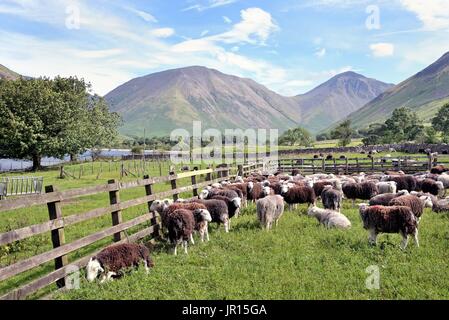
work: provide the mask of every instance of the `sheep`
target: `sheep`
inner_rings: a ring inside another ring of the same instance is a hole
[[[361,183],[345,183],[342,188],[344,193],[345,197],[352,200],[353,204],[353,207],[355,207],[355,201],[356,199],[367,200],[371,199],[373,196],[377,195],[377,190],[376,185],[372,182],[365,182]]]
[[[221,200],[213,199],[206,200],[198,199],[192,199],[191,202],[201,203],[201,204],[205,205],[211,216],[212,220],[211,222],[217,223],[218,225],[223,224],[227,234],[229,231],[229,219],[228,208],[227,203]]]
[[[422,181],[421,185],[421,189],[424,193],[428,193],[432,194],[436,196],[439,196],[446,192],[442,181],[435,181],[431,179],[426,179]]]
[[[230,185],[229,184],[228,188],[234,190],[235,192],[237,188],[238,189],[241,191],[241,195],[242,201],[245,207],[247,204],[247,203],[248,183],[235,183]]]
[[[449,170],[449,168],[444,167],[446,166],[441,165],[437,165],[437,166],[432,167],[430,172],[433,174],[441,174],[445,172],[448,172]]]
[[[213,196],[218,195],[224,196],[228,198],[235,198],[239,197],[238,193],[234,190],[226,189],[215,189],[217,188],[209,190],[206,189],[202,190],[199,196],[199,198],[204,200],[207,199],[211,199]]]
[[[131,267],[137,267],[142,260],[143,262],[147,273],[149,272],[149,268],[155,266],[150,256],[149,249],[145,246],[141,244],[127,243],[125,244],[119,244],[107,247],[90,259],[86,267],[87,279],[89,282],[93,282],[100,274],[103,274],[101,282],[112,279],[114,277],[119,276],[123,269]]]
[[[221,195],[216,195],[211,199],[220,200],[221,200],[225,202],[228,208],[228,212],[229,218],[230,219],[235,216],[238,216],[241,205],[241,199],[238,197],[231,199]]]
[[[388,206],[388,205],[392,199],[399,197],[400,196],[407,195],[410,193],[406,190],[402,190],[397,193],[386,193],[375,196],[369,200],[369,205],[372,206],[377,205]]]
[[[258,219],[264,229],[271,230],[273,221],[275,222],[275,225],[277,228],[278,222],[284,211],[284,200],[282,196],[278,195],[272,195],[262,198],[256,201],[256,210]]]
[[[187,254],[188,240],[192,239],[192,235],[195,227],[195,223],[194,218],[191,211],[186,209],[178,209],[173,212],[167,215],[167,227],[169,232],[168,236],[170,241],[174,246],[174,255],[177,255],[177,245],[181,243],[183,244],[185,254]]]
[[[418,226],[416,218],[412,211],[409,207],[401,206],[394,206],[390,207],[380,206],[372,206],[370,207],[366,204],[359,204],[359,210],[360,216],[362,220],[364,229],[369,230],[369,243],[376,245],[377,243],[377,237],[379,233],[400,233],[403,239],[401,246],[403,250],[407,247],[409,235],[413,235],[417,247],[419,247],[418,232]]]
[[[405,195],[393,199],[390,201],[389,206],[405,206],[410,208],[417,219],[417,223],[419,223],[425,208],[426,207],[432,208],[433,206],[432,202],[430,198],[425,196],[417,197],[413,195]]]
[[[323,191],[325,186],[332,186],[332,182],[330,181],[326,181],[322,180],[324,181],[318,181],[314,183],[313,184],[313,188],[316,196],[319,197],[320,197]]]
[[[449,175],[445,174],[441,174],[443,175],[438,176],[437,181],[443,182],[442,183],[444,187],[444,189],[448,189],[449,187]]]
[[[397,183],[394,181],[389,181],[385,182],[378,182],[376,185],[378,192],[378,194],[391,193],[396,193],[397,189]]]
[[[312,187],[306,186],[295,186],[289,187],[288,185],[284,185],[281,189],[281,194],[284,198],[285,202],[289,205],[289,209],[292,210],[292,205],[297,204],[301,204],[306,203],[310,206],[316,204],[316,196]]]
[[[257,200],[264,197],[263,189],[263,185],[259,183],[249,182],[248,185],[247,199],[255,202]]]
[[[323,209],[313,206],[308,209],[308,216],[315,217],[321,225],[322,224],[328,228],[333,228],[331,227],[337,228],[346,229],[351,227],[351,223],[347,217],[339,212],[327,209]]]
[[[382,181],[393,181],[397,183],[397,190],[408,190],[409,192],[414,191],[415,191],[417,186],[417,182],[416,178],[410,175],[403,175],[395,176],[389,175],[382,178]]]
[[[184,209],[190,211],[195,221],[195,231],[198,231],[201,237],[201,241],[204,242],[204,236],[206,236],[209,242],[208,226],[208,222],[212,221],[211,215],[204,204],[191,202],[184,202],[182,203],[176,203],[169,206],[164,210],[163,214],[162,225],[165,225],[168,229],[169,216],[175,211],[179,209]],[[190,241],[194,244],[193,235],[192,233]]]
[[[325,209],[329,209],[341,212],[341,205],[343,196],[342,192],[335,189],[331,186],[327,185],[329,186],[325,186],[321,194],[321,197],[323,205]]]

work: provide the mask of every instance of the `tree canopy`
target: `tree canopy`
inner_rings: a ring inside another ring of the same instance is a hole
[[[447,103],[440,108],[437,114],[432,120],[432,124],[435,130],[439,131],[442,133],[443,139],[446,143],[449,142],[449,103]]]
[[[117,128],[120,123],[120,118],[117,114],[109,112],[108,108],[103,98],[89,95],[90,85],[83,80],[75,77],[66,78],[56,77],[55,79],[43,78],[36,79],[0,80],[0,157],[33,159],[33,169],[37,169],[43,156],[63,157],[68,154],[76,155],[88,149],[102,146],[106,147],[113,144],[118,135]]]
[[[294,145],[308,147],[313,146],[313,139],[311,135],[306,129],[299,127],[298,128],[290,129],[283,133],[279,138],[279,144],[281,145],[296,146]]]
[[[352,140],[352,137],[354,133],[354,131],[351,127],[351,119],[350,121],[349,119],[344,121],[335,128],[331,133],[331,137],[334,139],[339,139],[339,145],[344,147],[350,144]]]

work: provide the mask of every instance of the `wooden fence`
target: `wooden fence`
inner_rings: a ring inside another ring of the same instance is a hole
[[[49,221],[14,230],[0,234],[0,247],[20,241],[34,236],[48,233],[51,238],[53,249],[19,261],[0,268],[0,281],[7,280],[49,262],[54,261],[54,270],[15,289],[1,296],[1,300],[23,299],[39,290],[55,283],[60,288],[65,289],[67,277],[76,270],[85,266],[89,260],[98,250],[78,260],[69,262],[68,255],[97,242],[112,236],[115,243],[120,243],[139,240],[145,237],[150,237],[153,241],[158,238],[159,233],[160,219],[157,214],[150,213],[149,208],[154,200],[172,196],[175,201],[181,193],[192,192],[193,196],[198,196],[198,190],[212,183],[226,180],[233,176],[236,169],[225,165],[219,168],[177,173],[171,172],[169,176],[153,178],[145,176],[143,180],[138,180],[131,182],[120,182],[116,180],[110,180],[107,184],[78,189],[59,191],[53,186],[45,186],[45,194],[32,195],[25,198],[9,199],[0,202],[0,212],[11,211],[6,214],[14,214],[14,210],[42,205],[47,205]],[[109,206],[94,209],[84,213],[64,216],[62,203],[86,196],[102,194],[109,193]],[[80,223],[110,214],[112,226],[68,243],[65,240],[65,228]],[[133,188],[144,188],[145,196],[125,201],[120,201],[120,191]],[[128,221],[124,221],[121,211],[140,205],[148,205],[144,213]],[[258,168],[262,168],[264,164],[249,164],[238,168],[240,174],[245,175]],[[171,184],[171,190],[154,193],[153,186],[159,183],[167,183]],[[142,227],[138,231],[124,238],[123,233],[138,226]],[[178,187],[178,180],[190,178],[189,185]],[[204,182],[199,182],[200,177],[204,178]]]
[[[276,162],[279,171],[291,172],[295,168],[305,175],[319,173],[348,174],[364,172],[369,173],[391,171],[397,171],[401,170],[407,173],[411,174],[419,172],[424,172],[431,169],[434,166],[438,164],[449,166],[449,156],[445,155],[439,155],[438,157],[426,156],[412,156],[392,158],[393,157],[351,158],[335,158],[331,159],[321,158],[296,158],[280,159]]]

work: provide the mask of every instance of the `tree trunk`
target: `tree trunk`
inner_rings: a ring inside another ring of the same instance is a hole
[[[33,154],[32,158],[33,164],[32,170],[35,171],[36,171],[41,168],[41,156],[36,154]]]
[[[78,155],[76,154],[70,154],[70,162],[74,162],[78,161]]]

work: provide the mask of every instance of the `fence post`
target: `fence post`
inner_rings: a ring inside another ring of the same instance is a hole
[[[197,184],[196,175],[193,175],[191,178],[191,182],[193,186]],[[195,186],[193,189],[193,196],[196,197],[198,196],[198,190]],[[194,171],[197,171],[197,167],[196,168],[195,166]]]
[[[65,244],[65,239],[64,226],[51,231],[51,236],[53,248],[59,247]],[[47,206],[50,220],[54,220],[57,219],[62,218],[62,212],[59,199],[58,201],[51,202],[47,203]],[[54,259],[55,265],[55,270],[59,269],[63,267],[68,264],[68,259],[67,255],[63,255],[65,256],[58,257]],[[45,187],[45,192],[48,193],[56,192],[56,188],[51,185]],[[56,282],[58,287],[61,288],[65,286],[65,279],[63,278]]]
[[[428,170],[431,171],[433,164],[433,158],[431,154],[429,152],[428,157]]]
[[[156,211],[154,214],[153,212],[153,217],[150,221],[152,226],[154,227],[153,234],[154,238],[159,237],[159,224],[157,220],[157,217],[158,215]],[[153,194],[152,189],[152,184],[146,183],[145,186],[145,191],[147,196],[149,196]],[[153,200],[147,202],[149,213],[150,214],[151,214],[150,209],[153,202]],[[142,177],[146,180],[150,178],[149,175],[144,175],[144,177]]]
[[[322,169],[323,173],[326,173],[326,168],[325,159],[323,156],[322,161]]]
[[[116,189],[114,190],[109,191],[110,206],[111,205],[120,204],[120,196],[119,192],[118,187],[113,189]],[[116,210],[118,211],[113,211],[111,212],[112,220],[112,225],[115,226],[121,223],[122,223],[122,217],[121,210]],[[123,233],[119,232],[114,234],[113,239],[114,237],[114,242],[119,242],[122,238],[122,234]],[[114,184],[118,186],[118,182],[116,179],[108,180],[108,184],[112,185]]]
[[[243,177],[243,166],[244,165],[240,164],[238,166],[238,171],[237,175],[241,177]]]
[[[175,178],[171,180],[171,184],[172,190],[178,189],[177,188],[177,182],[176,178]],[[174,194],[173,195],[173,200],[176,201],[178,200],[180,194],[176,193]],[[176,175],[175,170],[175,168],[171,168],[174,169],[170,171],[169,175],[172,176]]]
[[[349,174],[349,166],[348,159],[346,156],[345,161],[346,176],[347,175]]]
[[[371,160],[371,172],[374,172],[374,157],[372,157]]]

